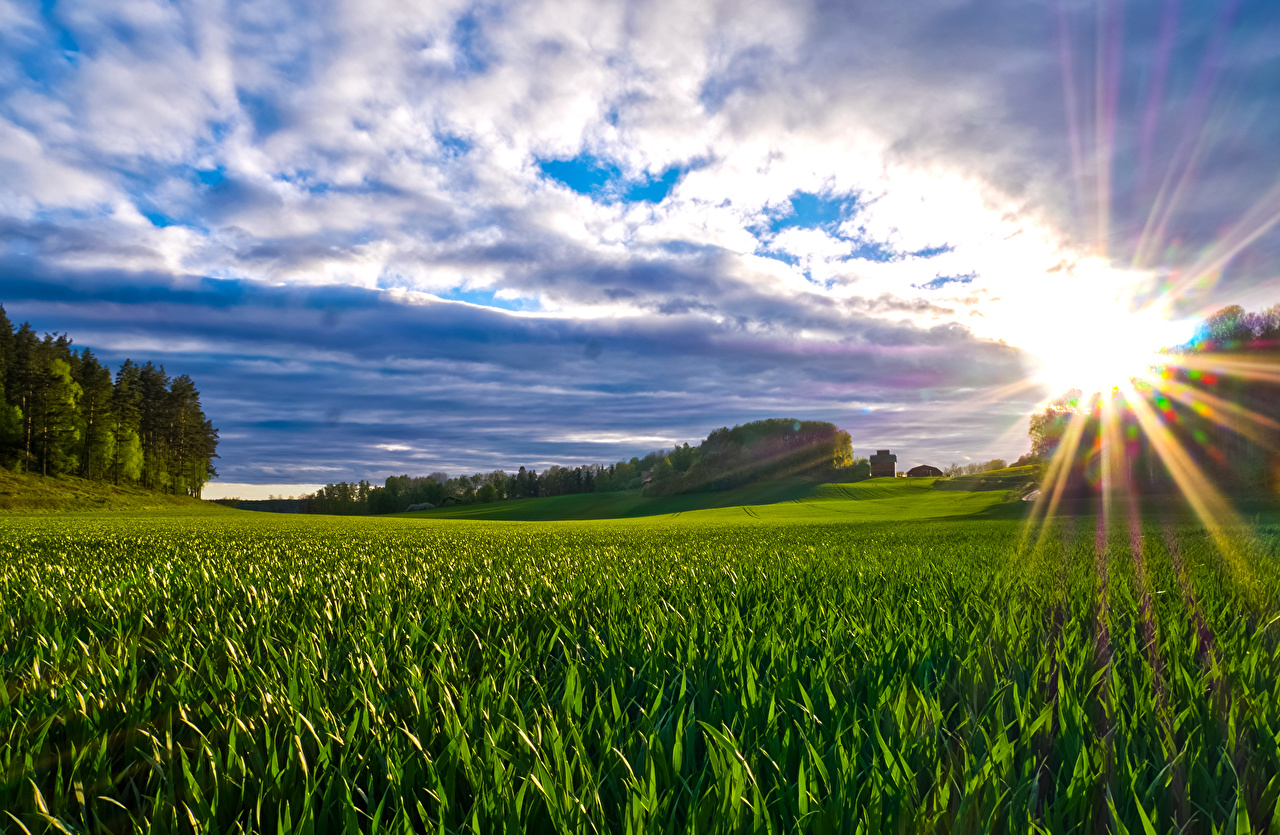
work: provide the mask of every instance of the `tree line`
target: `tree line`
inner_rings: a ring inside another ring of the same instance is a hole
[[[716,430],[697,446],[684,445],[609,464],[571,467],[552,466],[543,471],[522,467],[513,474],[502,470],[452,477],[442,471],[419,477],[389,476],[381,487],[365,482],[330,484],[301,499],[300,511],[331,514],[383,514],[451,505],[596,492],[600,493],[639,489],[651,496],[723,490],[764,479],[800,475],[816,479],[851,480],[870,476],[870,464],[866,458],[853,458],[850,435],[827,422],[771,419]]]
[[[48,476],[73,475],[92,480],[139,486],[162,492],[200,497],[203,485],[217,474],[211,462],[217,455],[218,432],[202,410],[199,391],[189,376],[168,377],[163,366],[126,360],[114,373],[87,348],[75,349],[68,334],[45,334],[41,338],[27,322],[15,328],[0,304],[0,464],[9,469]]]
[[[1238,306],[1226,307],[1204,320],[1189,343],[1164,349],[1167,360],[1153,380],[1136,380],[1130,395],[1118,392],[1085,398],[1079,390],[1068,391],[1029,419],[1032,448],[1026,460],[1045,462],[1067,450],[1062,446],[1072,424],[1082,421],[1072,460],[1068,463],[1066,495],[1083,496],[1097,491],[1101,482],[1103,433],[1113,430],[1123,468],[1118,476],[1128,488],[1141,493],[1172,493],[1180,488],[1167,460],[1170,454],[1180,459],[1174,466],[1184,472],[1189,461],[1218,489],[1231,494],[1276,493],[1280,486],[1280,366],[1274,362],[1280,343],[1280,304],[1260,312],[1249,312]]]

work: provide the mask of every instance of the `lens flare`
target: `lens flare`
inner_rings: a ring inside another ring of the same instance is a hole
[[[1144,598],[1147,594],[1142,549],[1144,512],[1186,510],[1200,520],[1220,555],[1223,572],[1256,608],[1265,608],[1248,554],[1256,546],[1227,489],[1280,490],[1280,305],[1262,315],[1240,313],[1239,322],[1213,317],[1210,296],[1234,259],[1280,224],[1280,184],[1266,183],[1256,200],[1243,201],[1237,221],[1221,226],[1214,241],[1191,244],[1178,240],[1202,184],[1197,179],[1214,148],[1220,125],[1213,122],[1217,57],[1226,47],[1231,19],[1224,5],[1196,79],[1178,109],[1164,101],[1170,53],[1179,36],[1171,3],[1161,23],[1156,64],[1147,80],[1136,147],[1127,147],[1120,76],[1129,63],[1121,53],[1122,18],[1116,4],[1097,4],[1091,45],[1081,42],[1082,28],[1067,5],[1061,4],[1057,26],[1077,240],[1082,242],[1046,272],[1054,286],[1045,294],[1014,286],[994,299],[988,325],[1033,358],[1029,381],[1056,395],[1074,389],[1081,393],[1072,402],[1057,401],[1035,422],[1037,455],[1046,456],[1040,489],[1023,532],[1022,547],[1044,548],[1053,518],[1075,507],[1095,514],[1100,583],[1105,597],[1104,546],[1124,530]],[[1145,223],[1114,224],[1113,202],[1147,206]]]
[[[1153,365],[1162,362],[1161,348],[1187,342],[1194,333],[1195,320],[1173,317],[1165,296],[1146,303],[1159,279],[1153,274],[1111,267],[1099,258],[1085,258],[1061,279],[1062,285],[1051,299],[1037,298],[1011,305],[1006,318],[1014,320],[1006,329],[1008,341],[1021,347],[1033,357],[1036,381],[1055,393],[1079,388],[1086,396],[1115,389]]]

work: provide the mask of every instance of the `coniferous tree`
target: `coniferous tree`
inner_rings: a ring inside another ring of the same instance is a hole
[[[128,483],[138,480],[141,474],[141,445],[138,433],[141,393],[139,379],[141,370],[127,358],[117,373],[112,395],[110,412],[111,430],[113,438],[113,455],[111,463],[111,474],[114,483],[118,485],[122,478]]]
[[[10,401],[7,388],[10,370],[13,364],[14,338],[12,326],[2,305],[0,305],[0,466],[12,466],[18,459],[21,447],[22,431],[22,414],[20,409]]]
[[[168,443],[169,435],[169,380],[163,368],[148,362],[139,369],[139,435],[143,454],[142,485],[150,489],[164,491],[171,486]]]
[[[33,430],[38,452],[39,466],[42,476],[76,471],[78,462],[77,450],[79,435],[77,424],[79,400],[83,391],[73,378],[70,360],[70,340],[63,334],[56,339],[47,335],[41,346],[43,372],[39,378],[36,400],[36,422]]]
[[[7,383],[8,370],[13,361],[14,341],[13,327],[2,304],[0,304],[0,384]]]
[[[22,413],[18,407],[8,402],[4,388],[3,377],[0,377],[0,466],[13,466],[19,459],[21,448],[23,421]]]
[[[195,469],[196,477],[192,479],[191,495],[196,498],[201,498],[203,486],[211,479],[217,477],[218,473],[211,460],[220,457],[216,451],[218,440],[218,431],[213,425],[211,420],[205,419],[196,438],[198,449],[194,456],[192,465]]]
[[[80,460],[80,476],[87,478],[103,477],[108,471],[114,456],[114,438],[111,428],[110,408],[113,391],[113,386],[110,369],[102,365],[88,348],[76,355],[77,367],[75,377],[82,391],[79,412],[79,428],[81,437]]]
[[[14,334],[12,360],[8,370],[7,389],[11,403],[17,405],[22,415],[18,453],[19,469],[31,470],[34,462],[33,443],[35,422],[37,385],[40,374],[39,340],[29,324],[24,322]]]
[[[198,392],[189,376],[182,375],[172,380],[166,412],[169,422],[169,428],[166,446],[170,454],[171,475],[170,479],[174,492],[198,497],[204,484],[215,473],[210,464],[217,433],[202,411]]]

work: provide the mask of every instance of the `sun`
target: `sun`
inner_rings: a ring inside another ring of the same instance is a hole
[[[1160,348],[1172,346],[1181,342],[1169,322],[1157,318],[1120,311],[1094,310],[1088,318],[1062,327],[1048,328],[1041,343],[1033,352],[1040,366],[1037,379],[1055,393],[1077,388],[1086,396],[1122,387],[1161,361]]]
[[[1036,381],[1055,394],[1078,388],[1085,396],[1122,387],[1162,361],[1160,350],[1187,342],[1193,334],[1194,320],[1174,318],[1162,298],[1154,302],[1142,302],[1152,282],[1152,275],[1113,267],[1093,258],[1078,263],[1071,276],[1046,295],[1026,300],[1020,313],[1018,332],[1011,340],[1031,356]]]

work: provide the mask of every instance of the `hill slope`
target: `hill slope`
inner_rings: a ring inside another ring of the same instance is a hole
[[[807,479],[794,478],[753,484],[722,492],[659,497],[644,497],[639,490],[602,493],[588,493],[445,508],[399,515],[411,518],[537,521],[608,519],[643,517],[685,512],[693,510],[761,504],[798,500],[813,494],[816,485]]]
[[[670,519],[741,522],[752,518],[773,521],[844,521],[927,518],[970,515],[986,511],[1006,500],[1005,490],[933,490],[936,479],[881,478],[846,484],[817,484],[801,479],[759,483],[724,492],[648,498],[635,491],[564,496],[447,508],[402,515],[423,520],[464,519],[498,521],[558,521],[605,519],[663,518]]]
[[[212,507],[211,503],[187,497],[162,494],[136,487],[123,486],[71,477],[50,477],[12,472],[0,466],[0,512],[70,512],[104,510],[140,510]]]

